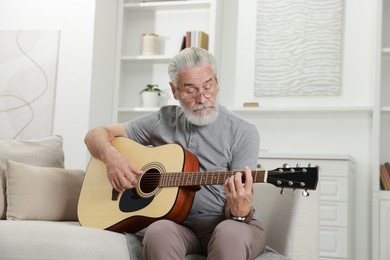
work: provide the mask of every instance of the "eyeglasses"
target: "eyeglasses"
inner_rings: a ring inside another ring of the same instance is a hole
[[[208,98],[213,97],[213,96],[218,88],[218,87],[211,82],[209,83],[208,83],[204,86],[200,88],[196,87],[189,86],[185,87],[182,90],[178,89],[180,96],[184,99],[195,99],[201,96],[202,95],[206,98]]]

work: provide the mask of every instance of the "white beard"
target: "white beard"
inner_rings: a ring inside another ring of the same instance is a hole
[[[213,105],[208,103],[209,104],[198,105],[194,107],[190,110],[183,105],[181,101],[182,100],[179,100],[182,108],[183,108],[184,114],[187,120],[191,123],[198,126],[203,126],[211,123],[216,120],[219,114],[219,108],[218,104]],[[199,115],[197,115],[192,111],[197,110],[203,108],[207,108],[205,107],[209,107],[213,108],[211,113],[207,114],[205,113],[207,112],[203,112]]]

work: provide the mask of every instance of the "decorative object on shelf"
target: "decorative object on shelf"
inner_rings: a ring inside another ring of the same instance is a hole
[[[257,102],[244,102],[243,105],[243,107],[259,107],[259,103]]]
[[[343,20],[344,22],[343,0],[333,0],[311,1],[302,0],[288,1],[276,1],[257,0],[257,28],[256,35],[254,92],[255,96],[333,96],[340,95],[341,87],[342,64]]]
[[[383,163],[385,164],[380,164],[380,185],[383,190],[390,190],[390,163],[388,162]]]
[[[153,33],[144,33],[143,35],[142,54],[143,55],[159,55],[159,45],[160,47],[159,41],[159,37],[157,34]]]
[[[140,93],[142,96],[142,106],[145,107],[156,107],[158,103],[158,98],[163,92],[162,90],[158,88],[158,85],[154,84],[148,84]]]
[[[183,50],[184,48],[195,47],[199,47],[208,50],[209,37],[208,34],[202,31],[187,31],[185,35],[183,38],[181,46],[181,50]]]

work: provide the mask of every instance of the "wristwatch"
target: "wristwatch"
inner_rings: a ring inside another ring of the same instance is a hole
[[[239,222],[250,223],[251,219],[252,221],[253,213],[253,206],[247,216],[241,217],[243,216],[236,216],[232,215],[228,207],[225,207],[225,215],[226,219],[231,219]]]
[[[235,216],[231,216],[231,219],[239,222],[245,222],[247,217],[241,217]]]

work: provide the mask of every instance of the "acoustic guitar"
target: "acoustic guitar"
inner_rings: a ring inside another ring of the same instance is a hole
[[[124,137],[118,137],[113,140],[112,145],[121,153],[136,167],[145,173],[138,177],[138,186],[120,193],[113,189],[107,178],[105,165],[99,160],[92,158],[87,168],[78,203],[78,215],[79,221],[82,226],[109,230],[119,232],[127,232],[134,233],[146,227],[153,222],[160,219],[168,219],[180,223],[185,220],[192,206],[196,190],[202,185],[212,185],[223,184],[227,178],[233,175],[237,171],[199,172],[198,160],[196,156],[178,144],[168,144],[156,147],[148,147]],[[295,168],[279,168],[272,170],[260,170],[252,171],[253,183],[270,183],[278,187],[284,188],[303,189],[305,194],[310,190],[316,189],[318,178],[318,167],[299,167]]]

